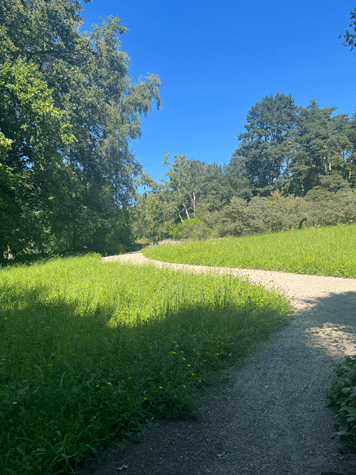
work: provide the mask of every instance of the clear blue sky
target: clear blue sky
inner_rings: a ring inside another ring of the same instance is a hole
[[[350,11],[356,8],[356,3],[313,0],[294,2],[284,0],[247,2],[224,0],[217,2],[209,0],[182,0],[178,2],[163,0],[94,0],[88,4],[83,4],[84,30],[89,30],[92,23],[99,23],[99,17],[118,16],[129,30],[125,35],[121,35],[121,48],[130,58],[130,72],[134,82],[150,73],[160,75],[162,108],[159,112],[155,106],[152,112],[141,118],[142,138],[131,142],[131,149],[145,171],[156,181],[164,177],[164,151],[170,152],[171,162],[176,154],[210,163],[226,164],[239,143],[237,136],[244,131],[248,110],[265,96],[278,93],[291,94],[297,106],[306,107],[313,98],[322,108],[337,106],[335,113],[353,114],[356,109],[356,51],[342,46],[343,40],[338,38],[340,32],[349,29]]]

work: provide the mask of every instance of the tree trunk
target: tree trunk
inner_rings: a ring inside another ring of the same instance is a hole
[[[182,202],[186,213],[188,219],[190,219],[189,214],[184,202]]]
[[[184,202],[182,200],[182,203],[186,213],[188,219],[190,219],[188,211]],[[180,190],[178,187],[178,192],[180,196],[182,196],[180,192]]]

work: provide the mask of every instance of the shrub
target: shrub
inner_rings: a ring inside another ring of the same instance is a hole
[[[329,367],[333,367],[338,377],[334,381],[328,389],[328,398],[325,404],[327,407],[338,406],[339,408],[336,416],[339,421],[339,427],[336,433],[338,435],[348,443],[349,447],[356,448],[356,392],[355,388],[356,372],[356,364],[355,355],[347,358],[341,363],[329,365]]]
[[[240,198],[233,197],[230,203],[221,210],[210,215],[209,223],[218,237],[276,232],[305,227],[326,226],[350,223],[356,220],[356,193],[349,191],[339,191],[335,193],[324,194],[322,199],[301,198],[289,196],[285,197],[276,192],[269,197],[254,197],[248,202]]]
[[[171,228],[169,233],[174,239],[185,240],[190,240],[188,239],[197,240],[205,240],[209,238],[212,234],[211,230],[207,224],[203,222],[200,218],[196,217],[195,218],[187,219]]]

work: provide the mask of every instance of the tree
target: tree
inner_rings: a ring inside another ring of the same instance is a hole
[[[350,50],[351,52],[356,45],[355,41],[356,33],[356,8],[354,11],[350,10],[350,15],[351,21],[349,25],[349,28],[353,28],[353,29],[355,33],[350,33],[347,29],[344,34],[341,31],[339,38],[343,37],[345,41],[342,44],[343,46],[352,48]]]
[[[168,180],[161,180],[163,184],[157,184],[145,173],[141,173],[141,185],[152,190],[141,195],[135,204],[135,211],[136,221],[135,228],[138,236],[153,239],[160,239],[168,237],[172,225],[186,221],[191,224],[193,219],[198,217],[204,219],[210,212],[218,210],[228,203],[233,193],[228,177],[217,163],[209,164],[193,159],[187,161],[184,156],[175,156],[173,164],[169,160],[169,153],[165,152],[164,164],[169,167],[165,174]]]
[[[119,36],[127,32],[127,28],[121,26],[121,20],[110,16],[93,27],[90,33],[80,33],[82,22],[80,1],[58,0],[51,2],[43,0],[0,0],[0,59],[2,75],[0,82],[0,143],[1,165],[8,168],[1,175],[7,182],[7,188],[2,194],[12,198],[10,174],[26,181],[27,191],[18,209],[23,209],[25,202],[30,215],[37,216],[42,236],[35,239],[37,247],[41,244],[45,234],[53,249],[79,249],[84,245],[95,248],[96,237],[105,227],[110,235],[115,236],[116,223],[125,223],[129,218],[128,208],[135,197],[135,180],[142,168],[128,148],[131,141],[141,135],[139,116],[152,110],[151,102],[156,101],[158,110],[160,105],[158,76],[150,75],[136,84],[132,83],[128,72],[129,62],[127,55],[120,50]],[[28,246],[29,238],[22,233],[22,241],[13,235],[18,225],[8,216],[9,227],[0,244],[2,249]],[[13,92],[30,89],[25,80],[35,82],[30,95],[21,97]],[[28,105],[34,96],[37,100],[33,107]],[[46,100],[46,109],[38,104]]]
[[[348,127],[343,132],[348,139],[351,145],[351,149],[345,149],[342,153],[345,165],[343,171],[343,177],[348,183],[351,188],[355,188],[356,184],[356,114],[355,112],[350,121],[348,121]]]
[[[183,222],[181,215],[183,211],[187,218],[190,219],[188,208],[191,205],[194,217],[196,212],[196,194],[201,184],[201,179],[204,172],[204,165],[197,161],[193,162],[185,160],[185,155],[174,156],[174,162],[169,162],[169,153],[164,151],[165,158],[162,163],[168,167],[167,173],[165,171],[165,176],[169,178],[169,182],[165,181],[165,185],[173,191],[183,210],[178,212],[181,222]]]
[[[238,154],[234,153],[231,158],[229,163],[224,165],[223,170],[226,177],[230,185],[232,191],[232,195],[238,198],[249,201],[251,198],[253,193],[251,184],[249,179],[247,175],[247,171],[245,166],[243,157],[239,157]]]
[[[33,64],[27,64],[22,58],[18,58],[13,64],[7,62],[0,64],[0,125],[2,145],[0,159],[0,218],[2,223],[0,234],[0,261],[3,251],[7,251],[9,244],[14,255],[30,242],[42,241],[43,233],[43,221],[39,215],[42,209],[39,198],[35,175],[35,160],[37,166],[42,168],[50,166],[55,167],[61,162],[60,153],[74,141],[74,137],[70,132],[70,123],[62,121],[66,116],[66,112],[55,107],[50,91],[47,86],[41,79],[41,75]]]
[[[220,210],[224,206],[228,204],[234,194],[234,191],[231,185],[231,181],[229,179],[222,166],[215,163],[210,164],[206,164],[204,176],[203,175],[201,185],[197,194],[199,203],[212,212]]]
[[[252,107],[247,116],[247,123],[244,127],[248,131],[241,134],[237,138],[242,141],[233,154],[229,165],[236,168],[237,163],[242,162],[245,173],[255,194],[269,195],[272,191],[282,188],[289,162],[293,154],[293,141],[296,133],[297,115],[300,109],[295,104],[291,95],[277,94],[275,98],[271,96],[266,96],[259,102]]]
[[[173,192],[180,207],[178,214],[182,223],[182,213],[188,219],[195,217],[200,209],[212,211],[219,209],[223,206],[228,203],[233,193],[228,177],[224,173],[222,167],[215,163],[209,164],[194,159],[186,160],[184,155],[180,156],[174,156],[174,163],[169,162],[169,153],[165,152],[165,160],[162,162],[169,168],[165,174],[170,180],[165,182],[165,186]]]
[[[172,191],[162,187],[159,191],[154,191],[151,193],[145,193],[139,197],[134,207],[135,219],[135,226],[134,224],[136,235],[140,238],[145,237],[152,241],[163,239],[169,237],[169,231],[176,219],[177,211],[177,202],[176,202]]]
[[[322,188],[334,191],[347,185],[344,181],[343,175],[348,167],[347,158],[352,146],[345,132],[350,128],[346,114],[340,114],[331,119],[330,115],[337,107],[321,109],[313,99],[308,106],[300,112],[298,120],[298,131],[295,141],[296,152],[288,168],[291,178],[286,189],[298,196],[304,196],[312,189],[318,190]]]

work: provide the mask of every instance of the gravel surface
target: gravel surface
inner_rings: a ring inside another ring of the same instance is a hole
[[[208,399],[203,408],[201,420],[196,422],[177,422],[161,421],[146,424],[143,433],[124,449],[114,445],[86,462],[80,475],[116,475],[123,470],[129,475],[181,475],[185,474],[246,475],[254,474],[275,475],[342,475],[356,473],[356,456],[334,435],[337,409],[325,407],[328,387],[336,376],[329,364],[342,362],[345,357],[356,354],[356,279],[347,279],[254,270],[223,269],[163,263],[146,259],[138,252],[117,256],[106,257],[102,260],[141,264],[151,263],[161,267],[167,266],[190,272],[226,272],[247,277],[253,282],[282,290],[293,302],[296,309],[291,324],[255,349],[238,367],[233,367],[227,372],[225,381],[218,389],[213,399]]]

